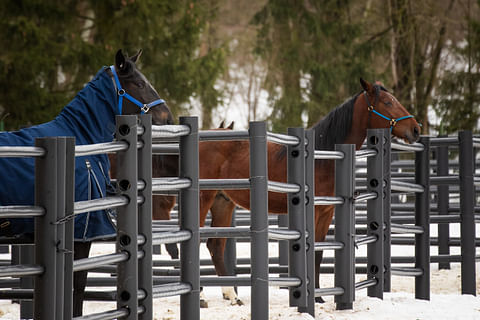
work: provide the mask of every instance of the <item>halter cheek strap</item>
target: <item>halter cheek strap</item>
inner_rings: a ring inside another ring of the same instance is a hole
[[[370,117],[371,113],[373,113],[383,118],[388,121],[389,121],[390,127],[390,132],[392,132],[398,121],[399,121],[406,119],[415,117],[412,115],[403,116],[395,119],[391,118],[388,117],[382,114],[375,110],[375,105],[377,105],[378,100],[379,96],[379,90],[380,90],[376,85],[375,87],[376,89],[375,104],[371,105],[369,101],[366,91],[364,91],[364,95],[368,108],[370,112],[368,121],[369,123],[369,128],[370,126]]]
[[[141,109],[141,114],[147,113],[152,107],[166,102],[162,99],[158,99],[153,101],[147,104],[144,104],[139,101],[130,95],[122,88],[114,66],[110,66],[110,69],[113,75],[115,82],[118,96],[119,96],[118,104],[119,114],[122,115],[122,111],[123,99],[124,97],[136,105]]]

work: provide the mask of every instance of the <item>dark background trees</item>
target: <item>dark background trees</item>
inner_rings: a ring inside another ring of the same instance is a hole
[[[105,64],[112,63],[114,52],[120,47],[132,54],[142,47],[141,68],[177,116],[181,114],[199,114],[204,128],[214,127],[220,108],[231,107],[227,110],[248,109],[244,114],[250,120],[267,118],[271,129],[281,131],[290,126],[311,125],[333,108],[360,90],[359,77],[382,81],[423,124],[426,131],[448,133],[463,129],[478,129],[479,103],[480,22],[479,15],[479,1],[473,0],[363,0],[359,1],[343,0],[265,0],[249,2],[230,0],[197,0],[158,1],[150,0],[63,1],[53,0],[4,0],[0,9],[0,44],[3,49],[0,55],[0,116],[9,130],[51,120],[85,83]],[[270,116],[261,113],[261,109],[271,110]],[[260,95],[268,96],[262,105]]]

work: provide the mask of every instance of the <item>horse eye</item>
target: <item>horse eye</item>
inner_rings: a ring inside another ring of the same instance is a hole
[[[144,81],[140,81],[135,84],[141,89],[145,88],[145,83]]]
[[[393,105],[391,101],[384,101],[384,104],[390,107],[394,106]]]

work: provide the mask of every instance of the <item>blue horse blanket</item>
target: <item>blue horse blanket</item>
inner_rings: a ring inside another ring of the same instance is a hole
[[[115,131],[115,116],[118,112],[116,92],[111,78],[103,67],[97,74],[76,96],[61,112],[55,119],[50,122],[13,132],[0,132],[0,146],[33,146],[36,137],[61,136],[75,136],[77,145],[111,142]],[[0,205],[34,205],[34,158],[0,158]],[[105,197],[111,185],[108,173],[110,165],[107,155],[75,157],[75,201],[89,200]],[[115,227],[112,220],[111,212],[102,210],[80,214],[75,217],[75,240],[88,241],[98,238],[110,237],[115,235]],[[33,218],[17,218],[4,220],[0,226],[8,227],[10,235],[33,233],[34,227]],[[0,235],[2,235],[2,228],[0,228]]]

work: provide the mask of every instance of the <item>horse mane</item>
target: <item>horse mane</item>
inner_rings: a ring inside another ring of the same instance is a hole
[[[353,108],[356,100],[360,93],[359,93],[354,96],[335,108],[328,114],[324,118],[319,120],[312,128],[315,133],[315,150],[333,150],[335,145],[343,143],[351,131],[351,128],[353,116]]]

